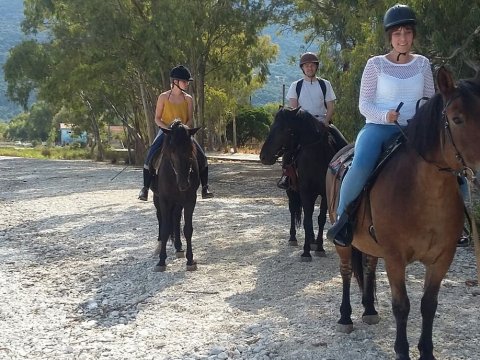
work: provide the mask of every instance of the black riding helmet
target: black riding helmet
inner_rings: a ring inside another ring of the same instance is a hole
[[[171,69],[170,74],[170,78],[173,79],[188,81],[193,81],[193,79],[190,72],[186,67],[182,65],[179,65]]]
[[[384,30],[387,31],[391,28],[395,26],[406,25],[416,25],[416,17],[414,12],[409,6],[400,4],[396,4],[387,10],[384,16]]]

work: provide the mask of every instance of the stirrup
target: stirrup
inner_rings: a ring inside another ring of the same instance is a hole
[[[284,190],[288,190],[290,186],[289,183],[289,179],[287,175],[282,175],[282,176],[277,183],[277,187]]]
[[[353,233],[351,224],[349,220],[348,214],[343,213],[340,217],[332,226],[327,232],[327,238],[331,241],[336,245],[343,247],[347,247],[352,243],[353,237]]]

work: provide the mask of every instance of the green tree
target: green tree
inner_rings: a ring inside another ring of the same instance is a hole
[[[199,124],[210,126],[204,121],[205,85],[211,81],[241,79],[241,83],[249,83],[255,70],[265,78],[268,62],[275,57],[276,49],[268,40],[257,35],[267,20],[262,1],[210,1],[162,0],[150,1],[128,0],[108,0],[100,2],[94,0],[74,1],[58,0],[54,2],[41,0],[25,0],[25,21],[23,25],[25,33],[49,32],[48,42],[24,44],[25,63],[32,64],[33,70],[15,67],[15,56],[6,61],[10,70],[7,79],[11,88],[10,95],[12,99],[26,104],[33,89],[38,90],[38,98],[52,104],[56,110],[66,108],[78,113],[74,120],[94,135],[100,159],[102,151],[100,132],[103,124],[115,118],[122,121],[129,133],[129,137],[136,146],[136,153],[139,157],[156,134],[153,119],[157,95],[169,85],[168,70],[178,63],[187,63],[192,69],[196,79],[193,87],[197,108]]]

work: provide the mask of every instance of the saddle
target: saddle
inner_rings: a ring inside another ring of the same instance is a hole
[[[346,210],[351,218],[360,203],[360,200],[363,194],[371,189],[383,167],[406,140],[402,133],[398,135],[394,137],[385,145],[381,155],[374,169],[367,180],[363,190],[357,198],[350,204]],[[342,149],[340,153],[329,163],[329,172],[334,175],[336,180],[341,184],[352,163],[354,155],[354,145],[350,144]]]

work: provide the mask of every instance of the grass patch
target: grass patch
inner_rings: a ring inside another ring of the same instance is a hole
[[[63,147],[42,147],[28,148],[6,147],[0,147],[0,156],[23,157],[27,158],[46,159],[76,160],[87,159],[91,159],[90,152],[88,149]]]

